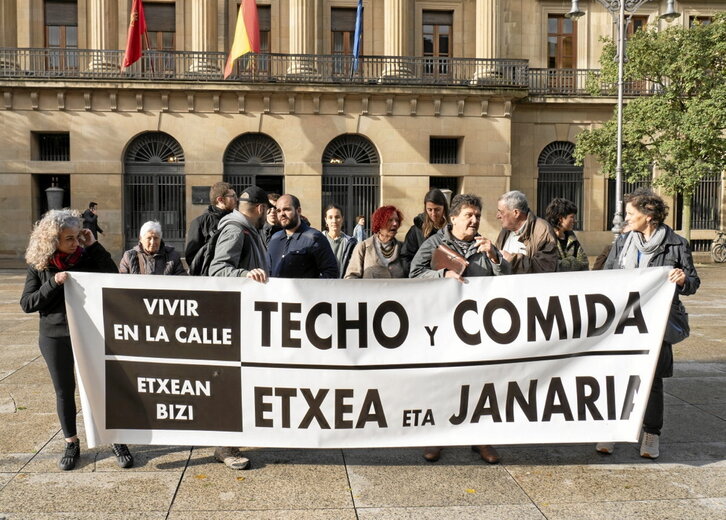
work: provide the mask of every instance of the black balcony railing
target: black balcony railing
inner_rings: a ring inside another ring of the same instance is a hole
[[[595,69],[529,69],[527,60],[415,57],[361,56],[354,72],[352,56],[333,55],[258,54],[244,56],[236,61],[232,75],[225,81],[243,83],[389,84],[393,85],[456,86],[474,88],[528,89],[531,95],[564,96],[590,96],[589,84],[600,82],[600,71]],[[122,72],[123,50],[105,50],[31,48],[0,48],[0,78],[27,79],[68,79],[221,82],[227,55],[219,52],[145,51],[141,59]],[[649,95],[656,91],[657,86],[647,81],[625,83],[625,96]],[[615,86],[599,84],[600,95],[614,96]]]
[[[529,68],[528,72],[529,92],[533,95],[564,96],[586,96],[590,95],[589,85],[595,85],[602,96],[615,95],[617,85],[608,85],[601,82],[599,69],[547,69]],[[655,93],[657,88],[653,83],[645,81],[624,82],[624,96],[636,96],[647,95]]]
[[[236,61],[234,71],[227,81],[268,83],[379,84],[431,85],[527,89],[527,60],[497,60],[454,58],[364,56],[359,58],[357,70],[353,71],[353,56],[327,55],[260,54],[244,56]],[[41,48],[0,48],[0,78],[42,78],[175,81],[222,81],[226,55],[218,52],[145,51],[141,59],[126,70],[121,71],[123,51],[111,50],[57,49]]]

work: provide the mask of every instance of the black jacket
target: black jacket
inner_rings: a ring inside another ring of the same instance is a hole
[[[224,210],[212,205],[208,205],[207,212],[192,220],[188,230],[184,254],[188,266],[191,265],[193,259],[196,254],[208,240],[210,236],[217,228],[220,221],[224,216],[228,215],[231,211]]]
[[[103,234],[103,231],[98,224],[98,216],[92,212],[90,209],[86,209],[82,215],[83,221],[83,227],[90,230],[93,234],[96,239],[99,232]]]
[[[20,303],[21,307],[25,313],[40,312],[39,332],[41,336],[50,337],[65,337],[69,336],[64,294],[64,286],[56,284],[54,277],[59,270],[51,265],[45,270],[40,271],[29,265],[26,280]],[[117,267],[111,256],[100,243],[96,242],[85,250],[81,261],[68,271],[110,273],[118,273]]]

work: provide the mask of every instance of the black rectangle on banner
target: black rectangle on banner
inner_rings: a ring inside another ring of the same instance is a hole
[[[154,290],[103,288],[103,312],[106,354],[113,355],[235,361],[240,361],[240,292]]]
[[[242,432],[241,389],[240,385],[241,367],[145,363],[141,362],[106,360],[106,429],[139,429],[221,431]]]

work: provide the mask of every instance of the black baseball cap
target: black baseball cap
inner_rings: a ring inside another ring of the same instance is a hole
[[[261,188],[257,186],[251,186],[243,191],[240,197],[239,196],[239,201],[246,202],[254,204],[269,204],[268,195],[266,191]]]

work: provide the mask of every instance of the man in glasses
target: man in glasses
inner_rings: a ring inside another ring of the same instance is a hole
[[[277,218],[276,207],[277,200],[280,198],[280,194],[274,193],[269,193],[268,196],[269,205],[266,216],[266,220],[261,231],[261,232],[266,244],[269,244],[271,237],[278,231],[282,230],[282,229]]]
[[[216,182],[210,189],[210,193],[209,197],[210,203],[206,212],[191,221],[187,235],[184,255],[188,266],[191,266],[194,259],[197,253],[206,243],[217,228],[221,219],[238,207],[237,194],[230,184],[226,182]]]

